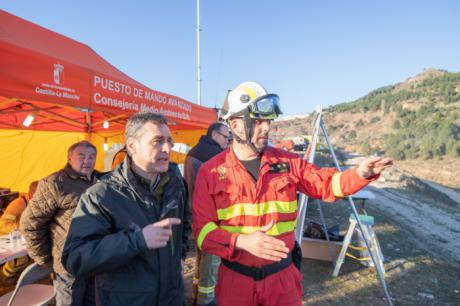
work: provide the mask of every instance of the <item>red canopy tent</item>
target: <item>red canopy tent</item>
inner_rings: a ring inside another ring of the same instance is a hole
[[[28,172],[37,161],[24,162],[29,154],[35,155],[38,147],[21,147],[13,154],[16,141],[15,137],[28,135],[26,131],[34,131],[34,140],[50,143],[50,138],[57,136],[43,131],[73,132],[80,135],[76,139],[84,134],[84,138],[97,143],[94,135],[98,135],[106,143],[111,136],[118,135],[116,142],[121,142],[120,136],[127,118],[134,113],[141,111],[151,111],[163,114],[168,118],[175,140],[193,144],[208,125],[216,120],[216,110],[204,107],[189,102],[179,97],[150,89],[121,72],[86,45],[0,10],[0,144],[2,148],[0,155],[0,166],[3,170],[16,161],[20,166],[19,173]],[[52,170],[57,169],[65,162],[65,148],[60,148],[61,160],[32,171],[33,175],[20,175],[13,180],[5,179],[3,173],[0,178],[0,187],[13,187],[18,184],[23,191],[30,180],[41,178]],[[28,128],[23,125],[24,119],[30,115],[35,118]],[[110,122],[110,128],[102,127],[105,121]],[[61,142],[61,146],[66,146],[71,140]],[[102,165],[102,153],[97,164]],[[27,139],[19,140],[27,145]],[[42,153],[49,155],[49,150]]]
[[[188,129],[205,128],[217,119],[215,110],[193,104],[181,98],[150,89],[121,72],[101,57],[88,46],[0,10],[0,125],[6,128],[22,128],[22,122],[28,114],[33,113],[36,117],[31,127],[38,130],[57,130],[90,132],[102,129],[102,122],[109,120],[114,128],[121,128],[127,116],[140,111],[152,111],[164,114],[171,122],[174,129]]]

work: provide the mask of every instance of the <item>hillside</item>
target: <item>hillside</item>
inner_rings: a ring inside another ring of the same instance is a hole
[[[433,181],[449,187],[460,188],[460,177],[456,174],[460,172],[460,73],[454,73],[433,69],[427,69],[421,73],[398,84],[382,87],[355,101],[335,105],[325,110],[325,124],[333,145],[338,149],[367,155],[374,154],[384,154],[393,157],[397,162],[397,166],[403,170],[421,178]],[[280,120],[274,123],[272,138],[276,141],[290,136],[307,135],[312,131],[311,116],[289,120]]]

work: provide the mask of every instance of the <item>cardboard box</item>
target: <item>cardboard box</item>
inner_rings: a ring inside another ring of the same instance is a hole
[[[302,241],[302,247],[301,245],[302,253],[302,257],[307,258],[328,261],[332,261],[336,261],[342,247],[342,242],[332,241],[329,242],[326,240],[307,238],[304,237]],[[332,260],[330,254],[329,256],[329,251],[332,255]]]

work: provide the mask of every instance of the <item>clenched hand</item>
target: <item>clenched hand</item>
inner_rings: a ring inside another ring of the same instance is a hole
[[[143,235],[149,249],[155,249],[165,247],[170,238],[172,234],[172,226],[176,225],[181,223],[181,220],[177,218],[168,218],[146,226],[142,230]]]

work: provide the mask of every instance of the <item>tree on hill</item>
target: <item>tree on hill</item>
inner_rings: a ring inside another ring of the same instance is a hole
[[[330,107],[330,112],[342,112],[363,113],[382,111],[386,114],[390,112],[395,112],[396,118],[392,124],[393,133],[385,136],[385,149],[388,154],[397,159],[416,158],[420,157],[427,159],[440,157],[448,154],[454,157],[460,156],[460,134],[459,117],[460,111],[458,106],[446,107],[460,101],[460,94],[456,90],[460,85],[460,73],[452,73],[444,71],[428,70],[422,74],[410,79],[406,82],[383,87],[373,91],[361,98],[349,103],[343,103]],[[371,147],[372,139],[366,139],[361,146],[364,153],[372,151]],[[344,136],[344,141],[354,141],[357,137],[348,130]],[[382,119],[378,116],[374,116],[369,120],[369,124],[376,123]],[[364,126],[364,120],[360,119],[353,124],[356,128]]]
[[[405,82],[379,88],[360,98],[349,103],[344,103],[329,107],[326,111],[327,116],[326,120],[328,130],[342,146],[357,145],[365,155],[385,152],[396,159],[403,159],[422,158],[426,159],[437,158],[447,155],[454,157],[460,157],[460,106],[460,73],[451,73],[446,71],[428,70],[421,74],[409,79]],[[284,122],[283,125],[294,133],[299,133],[307,128],[304,122],[288,123]],[[387,119],[393,117],[393,123]],[[380,143],[380,148],[376,147],[376,143]]]

